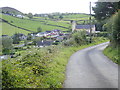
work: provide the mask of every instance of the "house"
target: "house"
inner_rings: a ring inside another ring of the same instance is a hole
[[[41,37],[45,36],[46,37],[47,36],[47,32],[41,32],[37,34],[36,33],[36,37]]]
[[[20,40],[26,40],[27,38],[27,36],[21,33],[19,35]]]
[[[13,34],[12,38],[17,37],[15,36],[19,37],[20,40],[26,40],[27,38],[27,36],[21,33],[19,33],[14,35]]]
[[[16,17],[20,18],[24,18],[24,16],[22,15],[16,15]]]
[[[95,33],[95,25],[76,25],[75,29],[76,31],[81,30],[86,30],[88,34],[89,32],[90,34],[90,27],[92,31],[92,33]]]
[[[89,32],[90,34],[90,27],[92,29],[92,33],[95,33],[95,25],[77,25],[75,20],[74,22],[73,20],[72,25],[72,33],[73,31],[86,30],[88,34]]]

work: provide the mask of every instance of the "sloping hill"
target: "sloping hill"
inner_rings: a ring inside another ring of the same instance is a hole
[[[19,15],[23,15],[24,14],[16,9],[9,7],[1,7],[0,9],[2,9],[2,12],[12,14],[17,15],[21,14]]]
[[[18,18],[8,15],[6,15],[2,14],[2,19],[6,20],[7,22],[15,26],[30,30],[31,31],[36,32],[38,27],[41,27],[42,29],[42,31],[51,30],[56,29],[65,30],[63,31],[67,30],[69,30],[64,27],[62,27],[55,25],[50,25],[46,24],[43,22],[35,21],[28,19],[22,19]]]
[[[22,33],[26,35],[29,33],[31,33],[31,32],[23,30],[24,29],[17,28],[8,24],[4,22],[2,22],[2,35],[7,35],[11,36],[16,33]]]

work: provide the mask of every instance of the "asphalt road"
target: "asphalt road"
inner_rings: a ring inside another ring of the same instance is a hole
[[[66,69],[66,79],[64,83],[64,88],[118,88],[118,65],[114,63],[105,56],[102,54],[102,50],[108,45],[108,43],[105,43],[101,44],[84,49],[79,51],[75,53],[71,56]]]

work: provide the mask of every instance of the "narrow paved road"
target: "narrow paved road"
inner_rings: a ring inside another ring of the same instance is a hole
[[[101,44],[84,49],[79,51],[75,53],[71,56],[66,69],[66,79],[64,83],[64,87],[67,88],[118,88],[118,65],[117,65],[110,60],[105,56],[102,54],[102,50],[108,45],[108,43],[105,43]]]

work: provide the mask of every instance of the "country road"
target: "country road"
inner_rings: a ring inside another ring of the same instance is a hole
[[[104,43],[87,48],[79,51],[75,53],[71,56],[66,68],[66,79],[64,83],[64,88],[118,88],[118,65],[114,63],[105,56],[104,56],[102,52],[104,49],[108,44],[108,42],[106,43]]]

